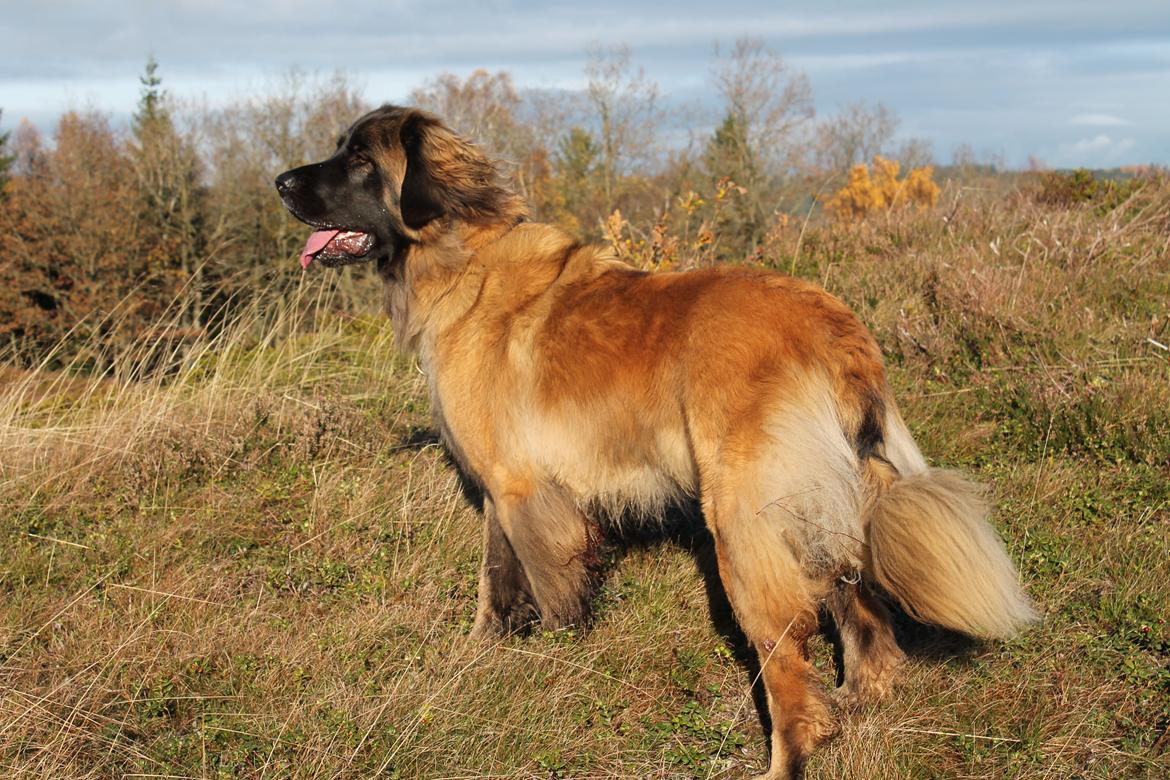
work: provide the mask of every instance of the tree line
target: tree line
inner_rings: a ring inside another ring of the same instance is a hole
[[[101,113],[72,111],[61,116],[50,143],[27,121],[0,136],[0,342],[8,361],[80,364],[101,371],[122,351],[145,340],[176,344],[222,326],[242,306],[276,303],[295,294],[301,272],[293,260],[305,239],[305,228],[286,213],[271,187],[274,174],[328,154],[339,130],[370,107],[348,76],[313,77],[290,73],[268,93],[212,109],[169,95],[152,57],[141,76],[140,98],[127,129],[115,129]],[[808,215],[838,192],[837,213],[855,215],[882,192],[928,192],[930,144],[918,139],[896,143],[898,118],[881,103],[856,102],[825,118],[816,116],[810,80],[759,40],[743,39],[713,53],[709,84],[720,105],[713,130],[697,135],[686,128],[713,124],[700,110],[672,107],[624,46],[589,50],[582,91],[519,90],[507,72],[440,73],[413,90],[406,102],[432,110],[500,160],[537,219],[554,222],[588,239],[621,243],[637,232],[643,244],[692,250],[663,254],[661,265],[746,260],[790,214]],[[918,177],[903,189],[888,182],[841,201],[839,190],[859,180],[860,166],[882,154]],[[360,268],[329,276],[335,307],[354,310],[369,306],[368,272]]]

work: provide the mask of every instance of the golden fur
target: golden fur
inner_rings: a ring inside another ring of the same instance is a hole
[[[773,726],[770,778],[797,777],[813,748],[835,730],[827,699],[815,683],[805,649],[824,603],[838,624],[846,668],[841,699],[862,702],[885,696],[902,657],[875,586],[881,586],[921,619],[981,636],[1006,636],[1034,618],[1000,542],[985,520],[986,507],[961,477],[928,468],[896,409],[875,339],[841,301],[812,284],[763,270],[735,266],[655,275],[627,267],[604,248],[582,245],[555,227],[524,221],[523,204],[503,185],[484,155],[426,114],[387,106],[361,119],[351,132],[379,138],[378,165],[390,180],[385,206],[396,220],[418,189],[439,206],[425,223],[400,228],[401,244],[379,263],[390,315],[402,347],[416,355],[428,379],[436,425],[456,461],[485,491],[485,551],[474,636],[488,639],[512,630],[534,614],[551,627],[575,623],[585,616],[596,512],[654,515],[683,498],[697,498],[714,539],[721,578],[743,630],[759,653]]]

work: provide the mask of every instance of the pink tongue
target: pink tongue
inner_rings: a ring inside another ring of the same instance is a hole
[[[317,230],[311,234],[301,255],[300,260],[303,269],[307,269],[315,255],[319,252],[334,238],[342,231],[339,230]]]

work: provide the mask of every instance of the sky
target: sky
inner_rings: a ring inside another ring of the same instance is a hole
[[[1053,167],[1105,167],[1147,163],[1170,164],[1170,0],[968,0],[823,0],[817,3],[756,0],[593,0],[589,2],[468,0],[255,0],[231,2],[224,0],[0,0],[0,131],[11,129],[24,117],[50,132],[59,114],[72,108],[96,108],[123,122],[136,104],[143,63],[154,54],[166,87],[173,95],[222,105],[263,89],[292,67],[311,73],[345,70],[373,103],[402,101],[413,87],[442,70],[464,75],[477,68],[510,70],[518,86],[557,89],[580,88],[587,47],[625,44],[670,101],[680,105],[713,101],[710,77],[713,46],[744,36],[759,37],[810,77],[819,115],[826,116],[854,100],[882,101],[901,117],[900,136],[931,139],[936,157],[945,164],[958,144],[969,144],[979,155],[1022,167],[1032,155]]]

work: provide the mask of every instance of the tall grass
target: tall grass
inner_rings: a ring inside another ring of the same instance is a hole
[[[32,480],[57,485],[121,463],[127,457],[158,442],[179,427],[194,433],[227,424],[260,395],[292,399],[291,393],[317,386],[349,387],[354,363],[376,372],[395,357],[388,331],[368,319],[337,314],[335,285],[319,285],[315,280],[298,285],[291,297],[235,307],[235,317],[219,329],[190,332],[179,320],[177,299],[143,339],[113,354],[103,370],[94,371],[91,356],[103,348],[99,341],[79,348],[70,333],[31,370],[11,369],[0,391],[0,490]],[[125,312],[120,306],[104,318],[116,329]],[[368,336],[355,342],[351,334],[364,323],[370,327]],[[74,355],[62,368],[49,370],[64,352]],[[362,352],[362,361],[346,360],[349,352]]]
[[[737,632],[712,578],[710,540],[688,524],[617,540],[608,548],[592,626],[468,646],[479,557],[479,520],[428,429],[425,382],[377,315],[337,315],[327,278],[310,275],[285,303],[250,307],[216,333],[179,333],[165,317],[149,339],[88,375],[84,347],[65,369],[6,370],[0,390],[0,763],[15,777],[465,778],[470,777],[738,778],[766,766],[766,749]],[[1046,617],[1043,626],[1011,643],[973,644],[905,622],[899,632],[913,659],[893,703],[844,716],[844,734],[815,758],[810,777],[1164,777],[1170,770],[1170,354],[1170,187],[1156,181],[1117,198],[1054,205],[1025,192],[1000,195],[950,189],[933,211],[896,213],[859,223],[780,226],[755,257],[824,284],[858,311],[880,340],[905,414],[933,462],[961,468],[990,486],[999,506],[996,521]],[[834,665],[827,640],[813,644],[828,686]],[[634,243],[622,247],[632,261],[654,264]]]

